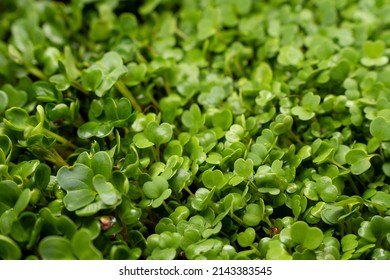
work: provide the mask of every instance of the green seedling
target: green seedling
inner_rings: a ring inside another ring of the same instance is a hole
[[[390,169],[390,100],[389,33],[386,29],[390,4],[386,1],[289,1],[220,0],[216,1],[134,1],[131,10],[125,10],[121,1],[38,1],[1,0],[0,39],[0,259],[145,260],[350,260],[361,259],[384,260],[390,258],[388,217],[390,213],[389,183]]]

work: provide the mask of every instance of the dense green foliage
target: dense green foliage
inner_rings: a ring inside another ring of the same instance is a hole
[[[0,8],[0,259],[390,259],[390,43],[390,2],[385,0],[266,0],[148,0],[71,0],[67,1],[1,0]]]

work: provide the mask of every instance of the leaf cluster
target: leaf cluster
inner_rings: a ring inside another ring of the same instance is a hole
[[[389,1],[289,1],[217,0],[193,1],[136,1],[80,0],[62,1],[5,0],[0,6],[0,259],[355,259],[390,259],[390,83],[388,14],[390,9]]]

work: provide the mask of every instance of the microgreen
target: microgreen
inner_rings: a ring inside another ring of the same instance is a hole
[[[389,2],[380,0],[371,5],[361,1],[314,1],[254,1],[250,0],[208,1],[138,1],[128,10],[124,1],[16,1],[1,5],[0,30],[0,259],[277,259],[290,260],[313,259],[390,259],[390,233],[388,217],[390,213],[390,98],[389,35],[387,31]]]
[[[85,89],[92,91],[93,90],[97,96],[101,97],[105,95],[120,78],[127,73],[127,68],[123,64],[122,58],[118,53],[114,52],[107,52],[102,58],[96,62],[91,66],[83,71],[81,75],[81,82]]]

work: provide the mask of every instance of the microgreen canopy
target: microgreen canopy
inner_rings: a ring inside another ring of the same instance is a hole
[[[390,259],[390,143],[390,81],[388,16],[390,1],[278,1],[229,0],[201,1],[150,0],[146,1],[84,1],[2,0],[0,7],[0,259],[295,259]]]

